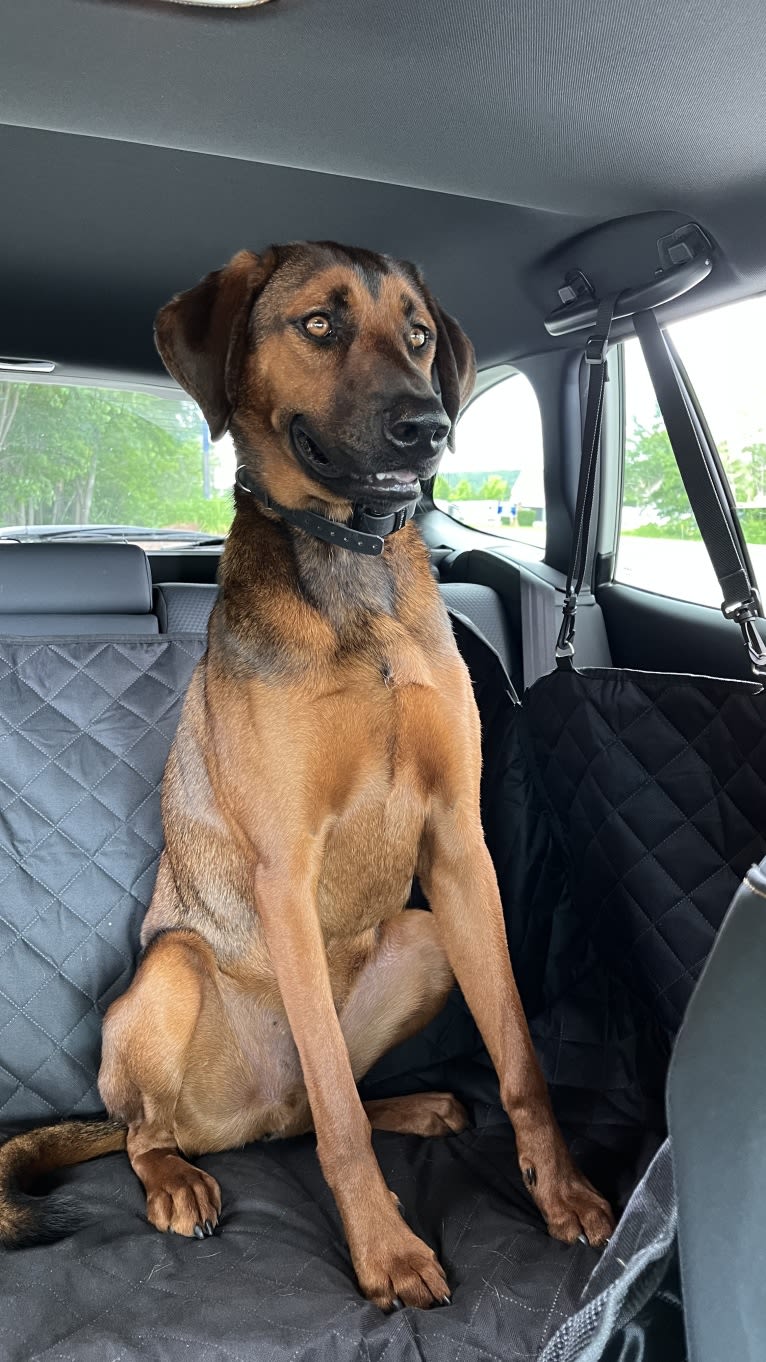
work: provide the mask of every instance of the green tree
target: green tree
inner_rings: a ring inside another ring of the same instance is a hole
[[[752,467],[749,460],[730,456],[720,451],[725,472],[734,496],[735,503],[740,506],[750,502],[756,494]]]
[[[452,490],[451,501],[462,501],[475,499],[475,494],[467,477],[463,477]]]
[[[632,433],[626,440],[624,481],[624,501],[626,505],[643,509],[652,513],[660,524],[672,530],[680,537],[698,538],[699,534],[667,433],[657,409],[651,427],[646,427],[635,421]]]
[[[477,493],[477,499],[484,500],[489,500],[501,502],[507,500],[510,494],[510,489],[508,480],[499,475],[489,475]]]
[[[748,456],[747,469],[747,494],[737,498],[738,502],[766,498],[766,443],[756,442],[744,448],[742,453]]]
[[[217,494],[206,500],[202,494],[201,420],[195,405],[186,398],[164,400],[148,394],[87,387],[8,383],[0,392],[0,523],[32,526],[42,524],[139,523],[160,527],[186,527],[224,533],[232,518],[231,497]]]
[[[433,496],[436,501],[450,501],[452,498],[452,490],[446,476],[439,474],[435,479],[433,491]]]

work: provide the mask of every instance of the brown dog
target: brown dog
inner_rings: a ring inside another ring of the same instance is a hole
[[[496,1067],[524,1178],[553,1236],[602,1244],[613,1226],[609,1207],[574,1167],[554,1119],[515,987],[495,874],[484,842],[479,814],[480,732],[472,690],[416,528],[402,523],[434,469],[476,377],[472,348],[456,323],[440,309],[413,266],[329,244],[300,244],[240,255],[159,312],[156,341],[168,369],[199,403],[215,438],[231,427],[240,462],[235,517],[221,564],[221,596],[210,620],[208,651],[193,676],[165,774],[162,804],[166,845],[142,935],[145,952],[131,987],[106,1014],[99,1085],[111,1122],[69,1123],[13,1139],[0,1150],[0,1233],[9,1244],[61,1233],[18,1188],[33,1174],[123,1147],[146,1190],[149,1221],[184,1235],[212,1233],[221,1207],[218,1185],[186,1158],[315,1128],[320,1164],[337,1201],[361,1290],[377,1304],[426,1306],[449,1299],[449,1288],[435,1254],[409,1230],[387,1188],[371,1147],[371,1127],[428,1136],[462,1129],[467,1117],[454,1097],[436,1092],[362,1104],[355,1083],[385,1051],[423,1027],[441,1008],[456,975]],[[403,910],[417,874],[433,911]]]

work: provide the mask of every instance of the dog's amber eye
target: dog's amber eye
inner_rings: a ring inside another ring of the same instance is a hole
[[[420,325],[415,325],[410,328],[409,338],[412,348],[417,349],[423,348],[429,338],[429,333],[426,328]]]
[[[306,333],[316,338],[323,339],[331,334],[331,328],[329,320],[324,316],[320,314],[316,314],[304,320],[303,325]]]

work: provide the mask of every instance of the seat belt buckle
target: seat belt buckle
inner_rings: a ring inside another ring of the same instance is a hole
[[[766,646],[752,618],[740,622],[740,626],[753,673],[759,680],[766,680]]]
[[[563,616],[555,647],[555,656],[558,661],[574,658],[575,619],[577,608],[577,596],[573,593],[568,593],[565,597],[563,608]]]
[[[747,620],[758,620],[763,614],[761,599],[758,594],[758,588],[751,587],[750,594],[741,601],[736,601],[731,605],[726,605],[725,600],[721,607],[721,613],[725,620],[733,620],[737,624],[747,624]]]
[[[733,621],[741,625],[746,622],[762,616],[762,606],[758,588],[752,587],[748,596],[744,599],[729,605],[725,601],[721,606],[721,611],[725,618]]]
[[[584,353],[585,363],[589,365],[603,365],[605,370],[605,380],[608,379],[608,374],[606,354],[609,339],[608,335],[600,334],[592,334],[587,340]]]
[[[760,680],[766,680],[766,645],[754,621],[762,616],[762,608],[759,594],[756,588],[752,588],[749,597],[728,607],[725,603],[720,607],[724,616],[739,624],[753,674]]]

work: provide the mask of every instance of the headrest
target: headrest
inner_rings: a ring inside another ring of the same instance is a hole
[[[152,611],[152,586],[148,560],[142,549],[135,545],[118,543],[42,543],[0,544],[0,615],[61,614],[79,615],[86,614],[143,614]]]

